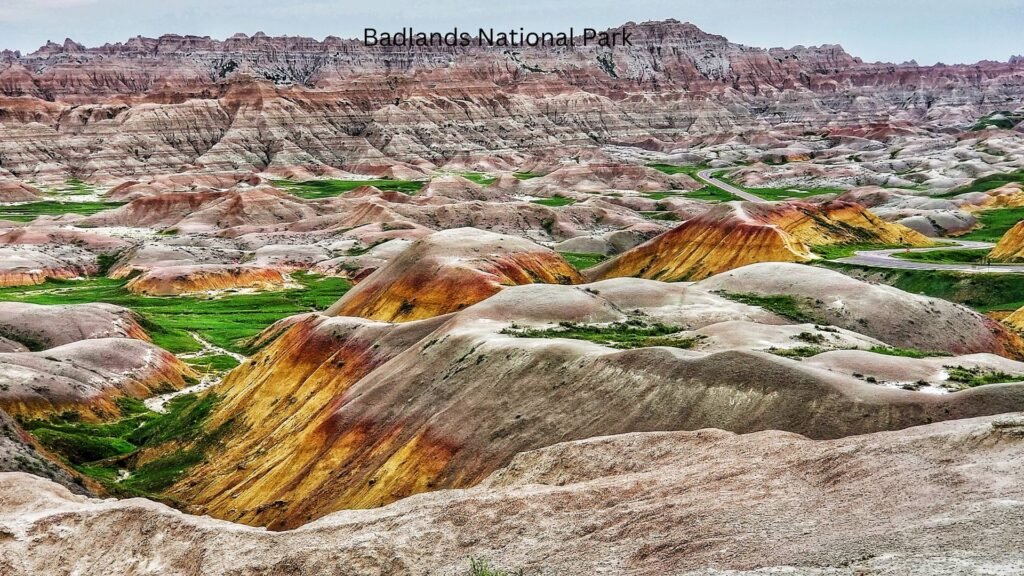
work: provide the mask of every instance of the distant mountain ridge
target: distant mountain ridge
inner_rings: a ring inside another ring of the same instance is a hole
[[[482,47],[385,48],[365,46],[358,40],[236,35],[223,41],[193,36],[139,38],[89,49],[75,42],[50,43],[30,55],[0,52],[0,175],[32,180],[62,179],[71,176],[95,180],[188,170],[285,170],[296,166],[315,173],[329,167],[351,170],[398,161],[440,164],[457,155],[514,153],[538,148],[625,145],[670,150],[705,139],[779,131],[880,137],[919,130],[960,131],[986,113],[1017,108],[1024,102],[1024,59],[957,66],[866,63],[835,45],[763,49],[740,45],[676,20],[622,25],[632,32],[632,47],[510,50]]]

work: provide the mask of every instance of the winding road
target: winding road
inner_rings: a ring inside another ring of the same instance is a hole
[[[868,250],[856,252],[853,256],[832,260],[840,263],[883,268],[923,270],[938,270],[983,273],[1024,273],[1024,265],[1004,264],[948,264],[924,262],[900,259],[892,256],[897,253],[914,252],[927,252],[939,250],[957,250],[990,249],[995,245],[989,242],[967,241],[944,238],[932,238],[935,242],[952,243],[956,245],[925,248]]]
[[[764,203],[768,201],[748,192],[744,191],[733,185],[722,181],[714,177],[713,173],[721,169],[705,169],[697,172],[698,179],[702,180],[707,184],[720,188],[746,201],[758,203]]]
[[[982,273],[1024,273],[1024,265],[1004,264],[954,264],[934,263],[900,259],[892,255],[907,252],[927,252],[939,250],[956,250],[991,249],[995,244],[987,242],[958,240],[947,238],[932,238],[933,241],[947,244],[939,247],[905,249],[886,249],[857,251],[853,256],[831,260],[840,263],[881,268],[921,270],[937,270]],[[719,169],[707,169],[696,172],[698,179],[709,185],[720,188],[746,201],[758,203],[763,203],[768,201],[751,193],[742,190],[733,185],[718,179],[713,174]]]

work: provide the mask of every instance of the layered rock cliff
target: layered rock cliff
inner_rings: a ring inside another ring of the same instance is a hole
[[[438,164],[450,158],[554,146],[629,143],[653,147],[711,134],[757,132],[771,128],[885,131],[887,126],[921,124],[945,126],[1019,104],[1024,80],[1024,62],[984,63],[968,66],[864,63],[837,46],[764,50],[738,45],[684,23],[669,21],[625,25],[633,34],[633,47],[560,49],[440,48],[419,49],[367,47],[355,40],[234,36],[226,40],[171,35],[87,49],[73,42],[48,45],[29,55],[6,52],[0,61],[0,117],[6,137],[0,142],[0,171],[25,179],[56,179],[72,175],[91,180],[192,168],[216,171],[247,169],[320,172],[327,168],[386,166],[397,160]]]

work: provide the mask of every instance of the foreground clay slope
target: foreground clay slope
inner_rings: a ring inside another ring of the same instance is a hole
[[[416,242],[352,289],[327,311],[326,315],[359,317],[387,321],[406,321],[427,318],[457,311],[488,298],[505,286],[535,283],[562,284],[580,283],[583,277],[557,253],[523,239],[469,228],[460,228],[435,233]]]
[[[930,349],[952,352],[999,352],[1015,339],[991,320],[960,307],[896,291],[880,293],[865,282],[841,293],[854,307],[875,306],[888,320],[874,326],[847,322],[862,333],[827,331],[812,324],[796,324],[759,308],[733,302],[713,292],[730,286],[704,284],[716,278],[693,284],[670,284],[638,279],[615,279],[582,286],[532,285],[505,288],[495,296],[455,314],[401,324],[312,314],[293,318],[267,332],[280,336],[230,375],[214,392],[222,397],[208,426],[216,427],[230,421],[237,431],[203,464],[195,468],[170,491],[198,513],[277,528],[293,527],[340,508],[378,506],[421,491],[474,485],[518,452],[568,440],[646,430],[689,430],[712,426],[743,432],[776,428],[823,439],[904,427],[935,421],[1024,409],[1024,387],[1014,384],[991,385],[949,395],[925,394],[865,383],[848,373],[820,368],[764,352],[769,346],[796,347],[803,332],[822,341],[843,337],[839,346],[866,349],[876,345],[904,345],[902,326],[925,325],[944,304],[951,324],[924,334]],[[678,326],[680,338],[692,338],[689,349],[667,346],[620,350],[582,340],[522,338],[502,331],[526,326],[551,327],[559,322],[605,324],[630,320]],[[762,263],[780,276],[799,277],[810,285],[836,285],[841,274],[806,266]],[[759,335],[748,340],[735,336],[747,333]],[[746,289],[741,275],[735,287]]]
[[[817,205],[800,202],[757,204],[746,202],[733,202],[716,208],[624,253],[612,260],[589,271],[588,275],[596,279],[630,276],[672,281],[686,279],[697,280],[728,270],[757,262],[804,262],[812,259],[811,246],[850,243],[904,244],[923,246],[929,243],[926,237],[904,226],[883,221],[856,203],[834,202]]]
[[[63,487],[27,474],[0,474],[0,530],[0,571],[13,576],[64,573],[87,575],[192,573],[199,564],[204,575],[323,573],[352,569],[367,575],[458,574],[468,569],[467,557],[486,559],[496,566],[544,575],[778,574],[801,576],[1012,574],[1024,570],[1021,535],[1024,531],[1024,484],[1014,480],[1024,477],[1024,414],[965,420],[819,442],[781,431],[739,435],[718,431],[640,433],[576,441],[521,454],[481,486],[465,491],[443,491],[417,496],[379,509],[340,512],[297,530],[275,533],[187,515],[143,499],[98,501],[72,495]]]

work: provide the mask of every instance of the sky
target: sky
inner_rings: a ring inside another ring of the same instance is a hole
[[[694,23],[707,32],[724,35],[732,41],[761,48],[842,43],[848,52],[867,61],[903,62],[913,58],[921,64],[974,62],[982,59],[1005,60],[1024,51],[1024,0],[517,0],[493,4],[480,0],[137,0],[0,0],[0,47],[32,52],[48,40],[62,42],[67,36],[90,47],[139,35],[154,37],[167,32],[224,38],[238,32],[283,35],[361,37],[365,26],[389,31],[411,26],[421,31],[446,31],[455,26],[475,32],[479,27],[503,29],[521,26],[534,31],[558,31],[572,26],[602,29],[628,22],[673,18]]]

